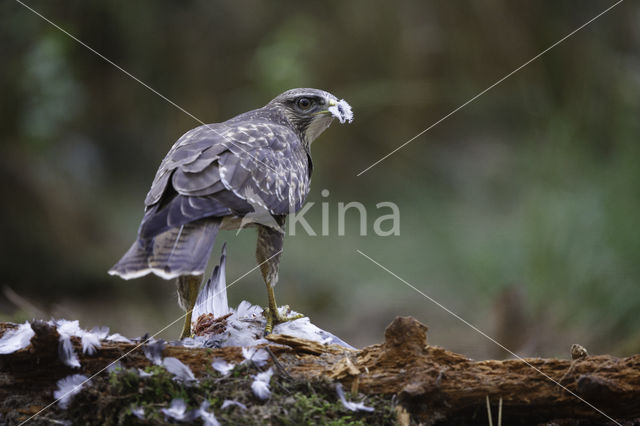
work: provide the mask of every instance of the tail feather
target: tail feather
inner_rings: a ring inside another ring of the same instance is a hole
[[[125,279],[130,279],[153,273],[165,279],[170,279],[185,275],[200,275],[204,272],[220,226],[220,220],[208,220],[192,222],[166,231],[149,240],[142,240],[138,239],[116,265],[109,270],[109,275],[117,275]]]
[[[192,329],[200,316],[206,314],[212,314],[214,318],[218,318],[230,312],[227,296],[226,281],[226,242],[222,248],[222,252],[219,265],[215,266],[211,278],[209,278],[199,293],[192,312]]]

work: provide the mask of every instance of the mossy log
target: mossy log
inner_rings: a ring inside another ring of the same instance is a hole
[[[605,355],[588,356],[573,360],[529,358],[522,360],[494,360],[476,361],[427,343],[427,327],[410,317],[397,317],[386,329],[384,343],[353,350],[334,345],[327,345],[282,335],[269,335],[271,358],[278,375],[298,381],[340,382],[353,393],[385,398],[396,407],[398,424],[488,424],[486,401],[488,396],[494,416],[502,399],[502,417],[504,424],[545,424],[549,423],[585,425],[615,424],[610,418],[622,424],[640,424],[640,355],[624,358]],[[47,323],[35,321],[32,325],[35,335],[27,348],[0,357],[0,419],[25,419],[54,400],[51,396],[56,382],[69,374],[80,373],[91,376],[119,358],[123,367],[145,368],[151,364],[137,344],[105,342],[94,356],[80,355],[81,368],[73,369],[61,364],[58,355],[58,335],[56,329]],[[234,363],[243,361],[241,347],[228,347],[216,349],[167,346],[162,355],[177,358],[190,367],[197,378],[210,373],[212,360],[219,357]],[[0,323],[0,334],[15,326]],[[543,375],[539,371],[566,387],[572,394]],[[77,351],[81,353],[79,340],[72,338]],[[7,410],[18,410],[23,416],[18,418]]]

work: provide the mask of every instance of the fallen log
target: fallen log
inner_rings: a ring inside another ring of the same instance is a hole
[[[366,423],[387,424],[488,424],[487,397],[495,414],[501,399],[503,424],[546,424],[551,423],[584,425],[615,424],[612,419],[621,424],[638,424],[640,420],[640,354],[622,359],[607,355],[589,356],[581,355],[575,360],[529,358],[500,361],[494,360],[476,361],[427,343],[427,327],[410,317],[397,317],[386,329],[384,343],[353,350],[337,345],[327,345],[283,335],[270,335],[266,345],[272,357],[268,365],[275,365],[277,380],[305,383],[323,383],[330,388],[338,381],[355,396],[359,394],[386,401],[396,414],[394,420],[387,416],[378,423],[375,417],[366,417]],[[78,373],[91,377],[118,360],[123,369],[149,369],[153,363],[143,354],[143,343],[103,342],[94,355],[82,354],[80,340],[74,337],[70,340],[79,354],[80,368],[70,368],[60,361],[58,331],[49,323],[34,320],[32,327],[35,333],[29,346],[0,357],[0,423],[16,424],[28,419],[53,401],[52,393],[59,379]],[[199,348],[169,345],[162,350],[162,356],[176,358],[189,367],[197,379],[218,377],[211,367],[213,359],[222,359],[236,364],[244,360],[241,347]],[[113,404],[114,394],[107,397],[103,393],[74,399],[69,413],[98,410],[102,398]],[[55,405],[30,420],[36,424],[65,419],[65,412]],[[121,411],[109,411],[112,423],[127,422],[131,406],[124,404]],[[17,325],[1,322],[0,329],[2,335]],[[94,384],[107,375],[103,372],[93,379]],[[277,418],[272,416],[266,423],[279,424]],[[138,422],[153,423],[159,419],[150,418]],[[353,414],[350,418],[357,419],[360,414]],[[140,397],[129,396],[139,402]],[[252,402],[250,395],[244,401]],[[332,403],[338,400],[332,395]]]

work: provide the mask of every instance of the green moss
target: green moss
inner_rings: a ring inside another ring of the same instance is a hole
[[[189,409],[197,408],[206,398],[219,421],[223,424],[262,424],[285,425],[323,424],[332,425],[395,425],[395,411],[390,399],[379,397],[367,397],[364,404],[376,408],[373,413],[350,411],[343,407],[337,396],[334,383],[324,381],[304,382],[285,378],[275,374],[270,383],[272,394],[268,401],[261,401],[254,396],[251,390],[252,375],[260,372],[254,366],[244,365],[236,368],[231,375],[224,377],[216,373],[207,374],[196,384],[186,384],[178,382],[162,367],[155,366],[145,368],[152,376],[140,377],[136,369],[119,369],[106,376],[100,376],[94,379],[91,386],[76,396],[68,410],[58,412],[64,418],[73,419],[74,424],[103,424],[110,425],[133,424],[165,424],[165,419],[160,409],[168,407],[174,398],[183,398]],[[235,406],[222,410],[221,406],[227,398],[247,405],[247,411]],[[138,420],[131,411],[136,407],[144,408],[145,420]],[[361,401],[365,396],[347,394],[348,399]]]

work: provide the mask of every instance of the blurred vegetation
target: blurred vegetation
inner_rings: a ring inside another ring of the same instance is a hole
[[[310,201],[317,202],[308,217],[320,229],[320,202],[328,202],[333,215],[338,202],[361,201],[368,205],[370,231],[379,201],[393,201],[401,207],[400,237],[359,237],[356,214],[345,237],[338,237],[334,218],[330,237],[298,235],[286,239],[278,300],[312,316],[313,321],[358,346],[381,341],[384,327],[397,315],[413,315],[430,326],[430,341],[475,357],[500,355],[491,343],[355,252],[358,248],[449,308],[525,355],[568,355],[569,345],[577,340],[592,351],[625,354],[640,351],[640,89],[640,4],[627,1],[360,177],[356,174],[606,8],[609,1],[553,1],[371,2],[363,0],[297,3],[284,1],[81,2],[29,0],[29,5],[205,122],[216,122],[262,105],[288,87],[321,87],[352,103],[357,119],[351,126],[334,125],[313,146],[315,173]],[[132,242],[142,213],[142,202],[160,160],[179,135],[199,124],[18,4],[10,1],[0,4],[0,134],[0,180],[3,184],[0,251],[0,319],[22,320],[31,316],[63,316],[80,319],[87,328],[102,323],[127,335],[156,331],[179,315],[172,284],[152,276],[126,283],[105,273]],[[229,282],[254,266],[255,231],[222,234],[218,242],[230,241]],[[267,301],[261,278],[256,272],[229,288],[232,304],[244,299],[263,304]]]

